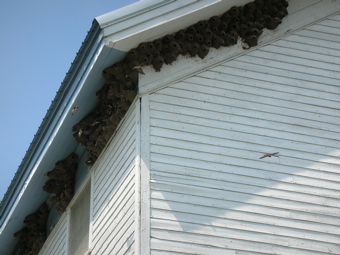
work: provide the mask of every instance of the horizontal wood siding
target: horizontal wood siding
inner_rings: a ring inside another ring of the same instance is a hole
[[[39,254],[42,255],[65,255],[68,253],[66,252],[67,246],[67,238],[68,226],[67,215],[62,215],[56,226],[51,233],[45,243]]]
[[[131,113],[120,128],[118,132],[111,142],[94,172],[93,199],[93,214],[92,237],[92,254],[134,254],[135,216],[135,172],[136,168],[135,164],[136,156],[136,119],[135,108],[132,108]]]
[[[336,15],[275,42],[193,76],[150,95],[150,126],[151,210],[151,254],[243,254],[340,254],[340,141],[340,52],[339,15]],[[268,157],[260,159],[265,153],[279,152],[278,157]]]

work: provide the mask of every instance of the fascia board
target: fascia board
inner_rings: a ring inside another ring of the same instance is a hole
[[[29,149],[21,165],[21,169],[19,169],[22,173],[13,180],[16,184],[12,184],[13,190],[9,190],[7,193],[10,197],[5,198],[9,201],[6,205],[2,203],[1,208],[1,222],[4,218],[4,213],[15,204],[17,199],[15,199],[18,195],[23,193],[25,188],[28,184],[34,174],[35,169],[38,167],[48,148],[50,147],[60,128],[65,121],[78,93],[81,89],[82,81],[87,78],[82,77],[87,74],[82,72],[91,68],[91,58],[93,62],[93,53],[89,53],[88,49],[83,51],[83,57],[77,56],[75,61],[72,65],[69,72],[50,107],[32,143],[33,148]],[[93,46],[89,49],[93,51]],[[2,227],[1,223],[0,234]]]
[[[146,12],[144,8],[139,12],[135,11],[132,17],[127,20],[121,19],[115,19],[112,23],[108,22],[105,24],[111,24],[104,27],[105,44],[110,47],[123,51],[127,51],[135,47],[141,42],[153,40],[155,39],[182,29],[203,19],[207,19],[212,16],[221,14],[234,5],[240,6],[251,1],[252,0],[232,0],[228,1],[218,0],[178,0],[174,1],[167,1],[167,5],[162,1],[163,4],[158,6],[154,6]]]
[[[102,29],[130,19],[143,13],[147,12],[151,10],[172,2],[174,2],[177,0],[157,0],[159,1],[151,0],[147,0],[143,1],[138,2],[122,8],[108,13],[97,17],[96,20]]]

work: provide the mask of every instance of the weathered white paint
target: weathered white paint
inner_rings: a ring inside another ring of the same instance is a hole
[[[129,115],[119,129],[102,156],[96,168],[93,172],[93,200],[92,239],[92,254],[133,254],[135,249],[134,241],[135,229],[135,202],[136,198],[135,196],[136,146],[136,108],[134,105],[129,111]]]
[[[335,15],[305,28],[268,45],[179,81],[150,95],[150,145],[151,211],[151,254],[340,254],[340,198],[340,142],[339,138],[340,110],[340,87],[339,83],[340,53],[339,15]],[[263,154],[279,152],[279,157],[260,158]]]
[[[68,230],[68,215],[65,213],[66,214],[62,215],[52,232],[49,236],[39,254],[42,255],[66,255],[67,253]]]

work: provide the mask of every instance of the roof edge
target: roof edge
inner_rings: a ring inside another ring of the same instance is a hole
[[[145,1],[140,1],[122,8],[97,17],[95,19],[98,23],[101,29],[115,24],[120,22],[131,18],[140,14],[159,7],[176,1],[177,0],[161,0],[156,2],[156,4],[154,0],[143,0]]]
[[[45,144],[41,144],[45,137],[51,134],[50,125],[59,113],[60,109],[63,108],[65,96],[71,88],[75,77],[82,65],[90,49],[102,31],[97,21],[93,19],[92,25],[74,59],[62,83],[44,117],[27,150],[24,157],[15,174],[3,198],[0,203],[0,233],[2,232],[3,226],[6,221],[11,210],[23,188],[29,176],[33,169],[30,165],[33,161],[36,161],[38,157],[35,155],[39,155],[44,151]]]

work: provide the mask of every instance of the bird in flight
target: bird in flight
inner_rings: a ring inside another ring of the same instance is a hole
[[[262,159],[268,157],[275,156],[280,152],[275,152],[277,153],[266,153],[261,157],[258,159]]]

